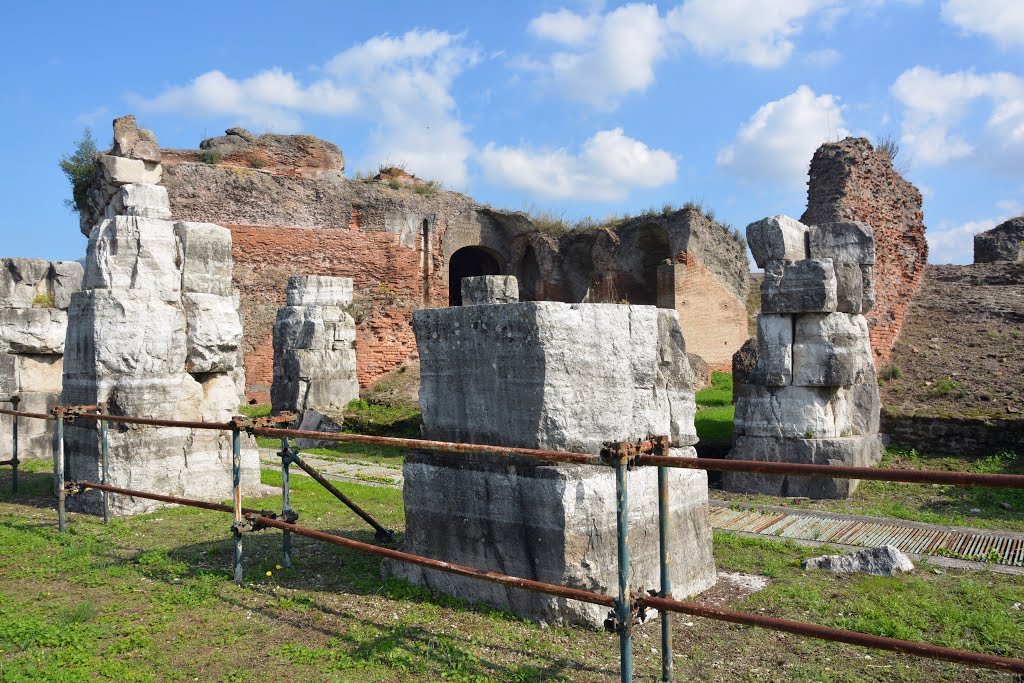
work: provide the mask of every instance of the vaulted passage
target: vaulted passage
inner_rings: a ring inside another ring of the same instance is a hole
[[[525,301],[534,301],[538,299],[538,286],[540,278],[540,274],[539,265],[535,250],[532,246],[527,246],[524,255],[517,268],[517,276],[520,294],[520,300]]]
[[[498,259],[483,247],[465,247],[456,251],[452,256],[449,263],[449,306],[462,306],[461,284],[462,278],[486,275],[500,275],[501,271]]]
[[[629,302],[633,304],[656,305],[658,296],[658,266],[671,257],[669,240],[665,231],[655,226],[645,226],[639,230],[636,242],[636,248],[639,256],[638,263],[640,277],[629,297]]]

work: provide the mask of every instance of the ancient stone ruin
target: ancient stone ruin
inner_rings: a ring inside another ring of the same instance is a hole
[[[283,305],[288,277],[296,273],[346,277],[353,280],[358,382],[364,389],[386,373],[415,360],[416,346],[411,324],[413,310],[459,304],[463,277],[478,275],[517,275],[521,300],[649,304],[676,310],[687,333],[688,349],[704,358],[712,368],[727,369],[732,354],[747,337],[745,304],[748,265],[742,240],[695,207],[650,213],[582,230],[568,230],[556,222],[535,220],[523,213],[493,209],[395,168],[385,169],[373,178],[345,179],[345,159],[336,145],[307,135],[257,135],[236,127],[192,150],[152,149],[150,133],[129,134],[132,126],[123,125],[127,134],[97,172],[82,227],[86,234],[103,216],[113,190],[106,169],[122,162],[151,177],[162,167],[162,183],[168,193],[171,220],[216,223],[230,228],[245,327],[243,342],[249,396],[266,403],[273,379],[273,329],[278,309]]]
[[[172,222],[165,190],[152,182],[162,175],[151,134],[135,129],[133,120],[115,121],[115,150],[147,157],[138,159],[99,155],[97,163],[102,170],[108,201],[102,212],[106,217],[90,233],[82,290],[71,294],[61,401],[65,405],[106,403],[111,414],[164,419],[226,422],[238,411],[240,388],[236,386],[238,347],[243,333],[232,285],[231,234],[227,229],[206,223]],[[225,432],[120,424],[109,427],[110,481],[117,485],[213,501],[231,497],[231,436]],[[79,420],[66,428],[67,477],[94,481],[99,479],[99,438],[96,422]],[[250,490],[259,485],[258,460],[254,442],[246,437],[243,455],[243,487]],[[110,510],[119,515],[152,510],[154,502],[113,495]],[[74,497],[73,503],[87,511],[98,510],[98,493]]]
[[[975,235],[974,240],[974,263],[1005,262],[1017,262],[1024,261],[1024,215],[1006,221],[992,229]]]
[[[50,262],[36,259],[0,258],[0,400],[6,401],[11,396],[19,396],[18,410],[37,413],[48,413],[59,401],[70,295],[81,287],[83,268],[78,262]],[[54,434],[51,423],[44,420],[19,420],[19,458],[52,458],[52,441]],[[12,452],[11,432],[12,417],[0,415],[0,434],[8,436],[0,439],[0,458],[9,458]]]
[[[279,310],[274,327],[274,377],[271,393],[274,412],[290,411],[296,414],[301,429],[324,431],[339,431],[342,423],[341,413],[350,401],[359,397],[359,387],[356,374],[355,321],[344,308],[352,302],[352,280],[347,278],[320,276],[293,276],[288,280],[287,305]]]
[[[882,151],[874,149],[868,139],[851,137],[838,142],[824,143],[814,154],[810,164],[807,208],[800,220],[805,226],[854,221],[872,225],[875,244],[874,290],[877,296],[873,307],[866,312],[875,364],[879,368],[884,366],[899,335],[907,309],[921,280],[927,260],[928,248],[923,220],[922,194],[893,167],[892,159]]]
[[[545,302],[493,303],[513,296],[510,279],[464,280],[463,301],[474,305],[417,311],[413,320],[421,361],[421,403],[424,439],[597,453],[604,441],[641,439],[653,435],[670,435],[676,457],[694,457],[694,382],[676,312],[648,306]],[[406,551],[516,576],[606,593],[616,592],[616,485],[610,468],[548,463],[519,458],[412,451],[405,461]],[[677,597],[701,592],[716,581],[707,511],[707,480],[704,471],[676,469],[670,475],[673,587]],[[546,623],[599,626],[608,609],[472,580],[400,563],[387,563],[386,571],[438,591],[485,602]],[[631,570],[635,588],[658,586],[657,469],[644,466],[629,473]]]
[[[748,376],[738,380],[732,459],[798,463],[870,466],[881,457],[878,433],[880,402],[866,318],[875,301],[873,270],[875,247],[870,225],[848,221],[808,227],[785,216],[776,216],[748,225],[747,237],[757,265],[766,271],[761,287],[761,313],[758,317],[757,362]],[[855,480],[799,477],[728,472],[723,475],[723,488],[733,491],[817,498],[844,498],[857,486]]]

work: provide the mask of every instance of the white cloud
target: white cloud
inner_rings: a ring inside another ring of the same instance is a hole
[[[654,65],[665,57],[666,43],[665,25],[655,5],[629,4],[602,15],[598,14],[581,15],[564,9],[557,12],[542,14],[530,22],[529,29],[536,36],[557,42],[566,47],[579,46],[574,50],[567,49],[555,52],[545,60],[525,60],[564,96],[604,110],[613,109],[622,96],[646,90],[654,81]]]
[[[375,160],[403,161],[412,171],[425,178],[438,179],[455,186],[463,186],[467,179],[466,161],[474,150],[455,112],[456,104],[450,92],[455,77],[478,60],[475,52],[462,45],[461,37],[442,32],[412,30],[401,36],[377,36],[335,55],[318,72],[318,78],[308,83],[278,68],[267,69],[247,78],[234,78],[216,70],[204,73],[187,85],[171,87],[151,99],[135,98],[140,110],[235,117],[242,124],[261,130],[289,133],[301,131],[303,114],[361,117],[374,122],[368,155]]]
[[[804,58],[804,61],[809,64],[821,68],[831,66],[840,61],[842,56],[840,52],[830,48],[817,50],[807,53]]]
[[[942,3],[941,14],[944,21],[958,27],[966,33],[977,34],[989,37],[1004,47],[1024,47],[1024,4],[1019,0],[946,0]]]
[[[506,147],[489,144],[479,154],[478,160],[490,182],[511,186],[543,198],[606,201],[622,200],[632,188],[654,188],[673,182],[677,174],[677,161],[666,151],[651,148],[642,142],[625,135],[621,128],[598,132],[586,141],[577,155],[572,154],[565,149],[545,150]]]
[[[790,95],[763,105],[740,129],[734,142],[721,150],[717,157],[717,165],[728,169],[741,178],[754,181],[766,181],[789,190],[798,190],[804,187],[808,167],[814,151],[824,142],[844,137],[850,133],[844,126],[842,108],[835,96],[827,94],[817,95],[807,85],[801,85]]]
[[[1024,78],[1008,72],[982,74],[966,71],[944,74],[925,67],[917,66],[902,73],[890,88],[891,94],[905,106],[901,140],[916,163],[939,165],[960,159],[977,158],[992,166],[1020,174],[1023,170],[1018,161],[1024,153]],[[978,108],[988,112],[987,120],[979,127],[971,124],[969,114]]]
[[[833,4],[831,0],[783,0],[772,2],[761,0],[688,0],[680,6],[668,12],[667,21],[672,30],[681,33],[699,54],[764,68],[778,67],[788,61],[795,47],[792,39],[803,30],[803,20],[816,11]]]
[[[81,114],[75,118],[75,122],[81,125],[92,127],[98,123],[103,118],[110,117],[109,110],[104,106],[100,106],[90,112],[86,112]]]

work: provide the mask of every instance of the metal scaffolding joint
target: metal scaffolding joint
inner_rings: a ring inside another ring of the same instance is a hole
[[[283,412],[277,415],[273,415],[254,418],[243,416],[233,416],[229,422],[231,427],[252,435],[259,430],[270,428],[283,424],[289,424],[296,421],[296,416],[290,412]]]
[[[612,466],[624,463],[629,471],[634,468],[636,460],[642,455],[668,455],[671,444],[669,437],[665,436],[651,436],[646,439],[635,442],[619,441],[605,442],[599,454],[602,464]]]

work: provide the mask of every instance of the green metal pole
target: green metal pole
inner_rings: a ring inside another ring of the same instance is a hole
[[[281,442],[281,453],[279,454],[281,458],[282,488],[282,514],[286,516],[290,509],[290,465],[292,453],[290,446],[288,437],[282,437]],[[284,567],[292,567],[291,552],[291,533],[288,531],[283,531],[282,541],[283,563]]]
[[[106,420],[100,420],[101,456],[101,483],[105,484],[109,484],[109,463],[108,440],[108,424]],[[109,496],[109,492],[103,490],[102,495],[103,517],[104,523],[110,523]],[[107,409],[105,402],[100,407],[102,413],[106,415]]]
[[[628,539],[629,520],[628,515],[627,462],[625,458],[621,458],[615,465],[616,472],[618,569],[619,596],[616,602],[616,613],[619,627],[620,645],[620,676],[622,683],[631,683],[633,679],[632,642],[632,616],[630,602],[630,555]]]
[[[241,526],[243,522],[242,512],[241,479],[241,464],[240,431],[237,426],[232,426],[232,465],[233,481],[234,515],[233,533],[234,537],[234,582],[241,587],[243,583],[242,548],[242,539]]]
[[[670,553],[671,549],[669,495],[668,487],[669,469],[665,467],[658,467],[660,561],[660,579],[661,585],[660,598],[672,599],[672,593],[670,567]],[[671,621],[670,613],[666,610],[661,611],[662,661],[662,682],[669,682],[673,681],[673,663]]]
[[[56,413],[56,437],[54,445],[54,486],[58,501],[58,529],[62,534],[66,529],[66,502],[65,479],[64,446],[64,412],[59,407]]]
[[[12,441],[12,457],[11,461],[12,469],[12,495],[17,493],[18,487],[19,446],[18,431],[18,415],[13,416]],[[11,401],[14,411],[18,411],[18,407],[20,402],[20,397],[12,396]]]

